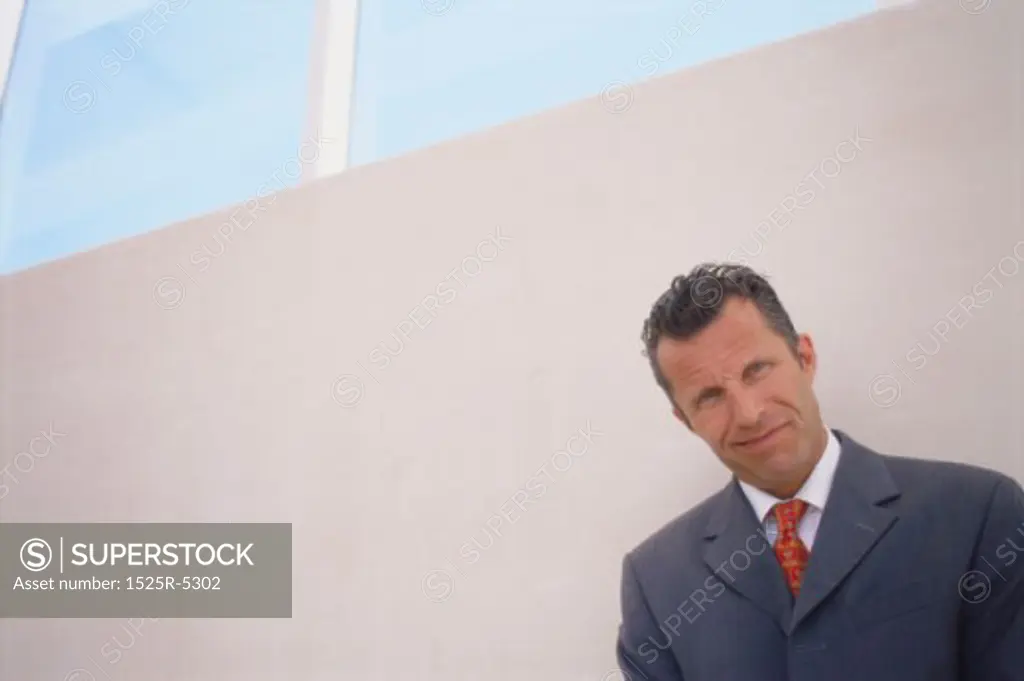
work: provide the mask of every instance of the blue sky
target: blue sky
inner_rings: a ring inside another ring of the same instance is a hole
[[[0,123],[0,273],[11,272],[160,227],[247,199],[293,156],[306,135],[308,69],[315,0],[28,0]],[[598,93],[611,81],[633,82],[873,12],[875,0],[707,0],[695,3],[641,0],[361,0],[349,164],[358,165],[388,158]]]

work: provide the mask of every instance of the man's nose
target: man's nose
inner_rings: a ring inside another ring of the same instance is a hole
[[[764,409],[764,403],[758,394],[756,390],[741,386],[735,386],[731,392],[731,396],[735,421],[737,426],[755,426],[761,419]]]

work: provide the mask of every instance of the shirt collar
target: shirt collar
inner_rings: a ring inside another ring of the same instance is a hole
[[[827,441],[825,450],[809,477],[794,497],[802,500],[820,511],[824,510],[839,460],[840,444],[830,429],[826,425]],[[746,496],[759,520],[763,523],[774,506],[786,500],[781,500],[766,492],[743,481],[739,481],[740,486]]]

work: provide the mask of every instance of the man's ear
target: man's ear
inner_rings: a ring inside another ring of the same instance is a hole
[[[816,374],[817,364],[816,353],[813,342],[809,334],[805,333],[798,336],[797,354],[802,370],[812,382]]]
[[[689,430],[693,431],[692,426],[689,421],[685,415],[677,406],[673,406],[673,413],[677,419],[684,423]]]

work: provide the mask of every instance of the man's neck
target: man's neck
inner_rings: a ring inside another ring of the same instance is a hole
[[[786,486],[773,489],[766,489],[765,491],[780,500],[787,500],[792,499],[803,486],[813,471],[813,466],[797,482],[787,484]]]
[[[805,484],[822,458],[827,447],[829,434],[823,424],[819,434],[811,446],[816,454],[808,467],[800,473],[799,477],[776,487],[772,489],[762,488],[766,492],[781,500],[787,500],[793,498]]]

